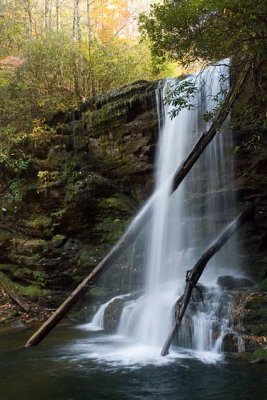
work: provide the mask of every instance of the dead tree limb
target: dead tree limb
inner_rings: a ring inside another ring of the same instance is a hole
[[[177,302],[176,307],[177,312],[176,317],[176,321],[167,339],[161,352],[161,356],[165,356],[169,353],[169,348],[174,338],[174,337],[180,326],[191,297],[192,292],[201,276],[206,266],[209,261],[221,248],[235,232],[235,231],[251,218],[253,217],[255,210],[255,205],[251,205],[243,211],[233,222],[228,225],[217,239],[213,243],[203,254],[191,270],[187,272],[186,279],[186,284],[185,288],[184,293]]]
[[[15,303],[25,312],[28,313],[30,309],[30,306],[24,302],[21,298],[10,289],[2,282],[0,284],[0,288],[2,288],[3,292]],[[0,277],[1,279],[1,274]]]
[[[182,162],[174,176],[173,183],[172,192],[174,192],[199,158],[205,149],[212,140],[222,125],[229,113],[234,103],[237,98],[250,70],[250,64],[247,64],[241,72],[238,77],[235,84],[229,91],[214,121],[211,125],[207,132],[205,132],[201,135],[196,143],[190,152],[187,158]]]
[[[151,216],[153,208],[153,201],[151,201],[144,211],[141,218],[136,221],[128,228],[124,234],[107,255],[79,285],[64,302],[50,317],[27,342],[25,346],[28,347],[39,344],[47,335],[65,316],[82,295],[89,287],[89,285],[96,281],[100,274],[106,270],[123,250],[127,247],[130,242],[142,229]],[[240,74],[236,81],[235,85],[231,88],[219,112],[217,117],[207,132],[202,135],[193,148],[186,160],[184,160],[174,176],[172,192],[174,192],[188,173],[222,125],[239,93],[243,85],[249,71],[249,67],[247,64],[244,69]]]

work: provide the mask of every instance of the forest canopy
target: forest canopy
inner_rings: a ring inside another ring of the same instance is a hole
[[[152,4],[149,13],[142,13],[139,20],[140,28],[144,37],[149,40],[153,56],[161,58],[171,59],[185,67],[197,64],[203,66],[220,62],[226,58],[231,58],[232,76],[246,65],[250,68],[250,83],[243,92],[242,97],[232,113],[232,120],[237,128],[252,129],[265,126],[266,122],[266,59],[267,25],[267,10],[265,2],[260,0],[164,0]],[[173,93],[169,101],[174,105],[188,103],[182,98]],[[190,86],[189,90],[193,90]]]
[[[0,3],[0,120],[2,127],[11,124],[16,129],[24,129],[29,132],[34,126],[33,120],[47,118],[58,110],[68,109],[75,106],[84,98],[95,96],[139,79],[153,79],[159,76],[155,69],[148,45],[144,40],[141,44],[137,26],[137,17],[140,11],[147,9],[147,2],[136,0],[133,8],[128,0],[5,0]]]
[[[153,55],[163,56],[167,54],[174,59],[185,65],[201,60],[209,62],[215,62],[226,57],[251,58],[255,61],[263,58],[266,50],[265,46],[267,37],[266,18],[267,11],[265,2],[261,0],[165,0],[161,2],[152,4],[149,14],[142,14],[140,18],[140,27],[144,35],[149,38],[152,44]]]

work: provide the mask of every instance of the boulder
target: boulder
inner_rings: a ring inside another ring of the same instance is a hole
[[[218,277],[217,281],[217,285],[222,288],[225,289],[229,289],[229,290],[233,289],[250,288],[254,286],[254,284],[250,279],[241,277],[236,277],[228,275],[224,275],[226,276],[222,276]]]

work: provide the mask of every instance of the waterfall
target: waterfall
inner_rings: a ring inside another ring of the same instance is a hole
[[[144,282],[144,292],[139,299],[126,301],[121,317],[118,329],[119,334],[131,339],[135,343],[161,349],[173,323],[175,302],[183,292],[186,271],[192,268],[205,249],[232,217],[231,212],[235,213],[233,192],[230,187],[233,174],[233,165],[231,152],[232,142],[230,130],[227,121],[222,128],[223,133],[217,135],[204,152],[199,160],[177,190],[171,195],[172,176],[180,164],[186,157],[201,134],[209,129],[210,123],[203,120],[203,114],[211,112],[223,99],[229,85],[227,60],[220,66],[211,66],[196,76],[187,78],[188,82],[194,82],[197,89],[196,94],[192,96],[190,109],[182,109],[176,118],[169,117],[173,108],[165,102],[166,95],[177,83],[174,79],[161,82],[157,91],[157,107],[160,124],[160,131],[155,170],[155,185],[152,220],[142,239],[146,244],[142,263],[145,267]],[[228,300],[222,305],[225,300],[224,294],[216,286],[217,277],[233,269],[238,272],[238,264],[235,238],[232,238],[210,262],[201,280],[205,288],[204,299],[205,305],[201,306],[199,301],[196,307],[191,307],[177,338],[177,346],[191,348],[199,351],[220,351],[223,335],[229,328],[228,314],[231,306]]]
[[[84,329],[82,330],[95,331],[99,331],[104,330],[104,320],[105,312],[108,306],[116,300],[119,299],[123,299],[128,297],[132,294],[125,294],[123,295],[119,295],[114,297],[108,301],[99,306],[91,321],[87,324],[81,325],[80,328]]]

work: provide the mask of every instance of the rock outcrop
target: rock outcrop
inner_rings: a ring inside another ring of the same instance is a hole
[[[74,111],[56,114],[52,120],[48,121],[49,129],[41,135],[31,138],[26,142],[24,151],[31,156],[31,162],[23,174],[18,177],[3,169],[0,173],[0,272],[6,281],[17,293],[43,305],[55,307],[78,282],[94,267],[104,254],[120,236],[135,211],[149,194],[152,184],[153,161],[158,132],[158,126],[155,96],[155,82],[140,81],[96,99],[83,103]]]

